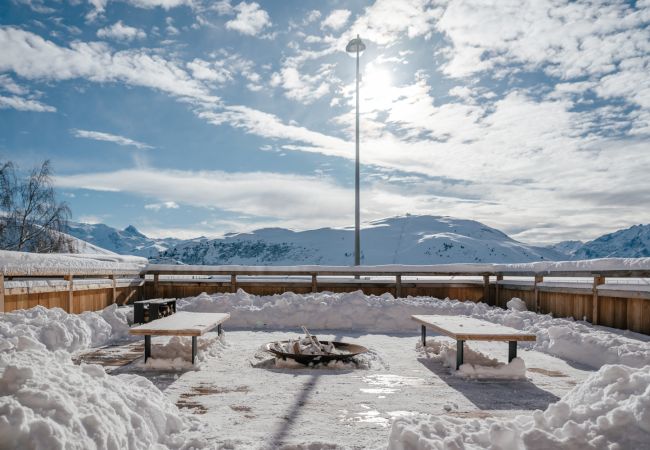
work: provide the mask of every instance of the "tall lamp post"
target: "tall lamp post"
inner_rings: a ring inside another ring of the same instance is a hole
[[[359,153],[359,59],[360,53],[364,51],[366,47],[357,34],[357,37],[349,42],[346,47],[346,52],[356,55],[356,131],[355,135],[356,151],[355,174],[355,259],[354,266],[360,265],[360,184],[359,180],[360,176]]]

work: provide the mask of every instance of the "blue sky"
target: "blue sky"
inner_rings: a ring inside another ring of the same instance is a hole
[[[121,228],[131,223],[149,235],[191,237],[274,226],[298,229],[354,225],[354,60],[344,52],[347,41],[359,33],[369,49],[362,55],[361,113],[362,221],[408,213],[446,215],[482,221],[532,244],[590,238],[650,219],[650,2],[501,1],[282,1],[254,2],[191,0],[8,0],[0,4],[0,158],[15,160],[24,170],[45,159],[53,160],[59,196],[70,204],[76,221],[103,222]]]

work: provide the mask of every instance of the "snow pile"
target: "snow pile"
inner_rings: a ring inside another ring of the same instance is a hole
[[[542,450],[548,449],[645,448],[650,440],[650,366],[636,369],[619,365],[606,365],[556,403],[550,405],[544,412],[538,410],[531,416],[520,416],[510,420],[488,419],[484,420],[436,417],[425,415],[397,418],[392,426],[388,449],[393,450],[415,449],[419,450],[440,449],[481,449],[488,448]]]
[[[73,364],[68,353],[63,351],[49,352],[45,346],[29,337],[21,337],[16,340],[15,351],[0,353],[0,448],[148,448],[179,447],[186,442],[180,435],[186,427],[176,407],[147,379],[133,375],[108,376],[101,366],[83,364],[79,366]]]
[[[449,338],[443,337],[434,339],[428,339],[425,348],[419,341],[416,345],[416,350],[422,357],[432,360],[440,361],[446,367],[450,367],[452,375],[465,378],[486,379],[526,379],[526,369],[525,362],[520,358],[515,358],[508,364],[501,362],[471,348],[466,344],[463,351],[463,363],[457,371],[456,368],[456,357],[457,353],[456,342]]]
[[[121,271],[138,272],[145,268],[149,260],[145,258],[127,255],[76,254],[43,254],[0,250],[0,270],[5,274],[28,274],[33,275],[58,273],[65,274],[72,274],[79,273],[87,275],[99,272]]]
[[[523,311],[527,311],[527,307],[525,302],[522,300],[518,298],[514,297],[509,301],[506,304],[507,309],[510,310]]]
[[[349,293],[335,293],[323,292],[299,295],[292,293],[269,296],[254,296],[240,290],[234,294],[229,293],[208,295],[204,293],[198,296],[179,300],[177,304],[178,310],[230,313],[229,327],[248,329],[293,329],[305,325],[311,329],[324,330],[349,330],[373,332],[408,332],[417,330],[418,326],[410,317],[415,314],[465,315],[514,328],[537,335],[537,341],[533,343],[521,343],[521,348],[531,348],[596,368],[606,364],[623,364],[638,368],[650,361],[650,346],[647,336],[627,333],[637,339],[624,336],[615,330],[566,319],[559,319],[529,311],[507,310],[469,301],[443,300],[427,297],[412,297],[395,299],[392,295],[366,296],[360,291]]]
[[[70,314],[59,308],[50,309],[40,306],[25,310],[18,310],[0,315],[0,351],[13,347],[19,337],[28,337],[43,344],[48,350],[64,350],[68,352],[72,352],[86,348],[104,345],[111,341],[119,340],[128,336],[128,321],[130,308],[120,308],[114,304],[99,312],[85,312],[80,315]]]
[[[142,367],[159,370],[178,370],[183,369],[200,370],[201,364],[207,359],[217,356],[224,344],[223,339],[223,333],[220,337],[216,332],[209,332],[197,338],[197,352],[194,366],[191,361],[191,337],[173,336],[163,343],[162,338],[156,337],[156,341],[152,340],[151,352],[151,356],[146,363],[142,363]]]

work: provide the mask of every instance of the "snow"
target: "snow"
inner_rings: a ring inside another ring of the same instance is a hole
[[[522,311],[527,311],[527,307],[525,302],[522,300],[518,298],[514,297],[506,303],[506,306],[508,310]]]
[[[62,351],[50,352],[41,344],[27,337],[20,337],[15,352],[0,352],[0,448],[31,448],[38,449],[61,448],[77,448],[81,449],[98,448],[118,449],[127,448],[159,448],[180,447],[185,443],[181,433],[186,427],[175,405],[165,398],[164,394],[146,379],[135,375],[108,376],[102,367],[97,365],[74,365],[68,353]]]
[[[383,448],[389,440],[392,449],[467,448],[607,448],[617,443],[620,448],[642,448],[650,437],[650,337],[512,308],[505,310],[478,303],[426,297],[394,299],[391,295],[367,296],[360,292],[252,296],[240,290],[233,294],[205,294],[177,301],[178,310],[231,313],[224,337],[211,332],[199,338],[198,366],[190,366],[190,338],[158,337],[152,339],[152,359],[143,364],[141,341],[127,340],[131,309],[112,306],[102,311],[71,315],[60,309],[33,308],[0,315],[0,448],[45,448],[69,446],[73,448],[256,448],[266,443],[279,448]],[[429,337],[426,349],[418,345],[418,324],[410,319],[411,314],[466,315],[536,334],[535,343],[520,343],[519,357],[506,364],[507,346],[504,342],[469,342],[465,348],[465,364],[455,372],[455,345],[445,338]],[[347,341],[369,347],[362,364],[307,368],[281,363],[259,349],[264,343],[287,339],[299,333],[302,324],[323,340]],[[108,370],[94,364],[74,364],[72,360],[114,348],[132,349],[131,363]],[[605,365],[599,372],[589,376],[589,371]]]
[[[647,448],[650,437],[650,366],[635,368],[618,365],[607,365],[591,376],[556,403],[552,404],[544,411],[536,411],[530,416],[521,416],[507,420],[492,419],[472,420],[422,415],[398,418],[393,422],[388,448],[392,450],[467,449],[482,449],[486,448],[544,450],[548,449],[605,448],[636,449]]]
[[[366,296],[360,291],[349,293],[332,293],[324,292],[298,295],[291,293],[269,296],[253,296],[240,289],[237,293],[204,294],[179,300],[176,307],[180,310],[207,312],[227,312],[232,316],[227,324],[229,328],[252,329],[293,329],[304,325],[311,329],[350,330],[380,333],[395,332],[402,333],[418,329],[417,325],[409,316],[417,314],[466,315],[531,333],[537,336],[537,342],[518,344],[524,348],[532,348],[596,368],[606,364],[621,363],[636,367],[650,360],[650,345],[647,336],[627,332],[632,338],[611,332],[584,322],[555,318],[533,312],[510,309],[506,311],[486,304],[428,297],[395,298],[389,294],[378,296]]]
[[[416,349],[422,356],[439,361],[446,367],[450,368],[450,375],[466,378],[481,379],[526,379],[526,366],[524,361],[520,358],[514,358],[510,363],[504,363],[481,352],[471,348],[467,345],[464,346],[463,355],[463,363],[456,371],[456,360],[457,350],[455,341],[445,337],[440,338],[428,339],[426,343],[426,347],[422,347],[421,342],[417,344]]]
[[[310,265],[270,266],[221,265],[217,266],[204,265],[198,266],[182,266],[170,264],[150,264],[147,269],[161,271],[173,271],[179,274],[186,272],[211,274],[217,272],[225,273],[234,272],[250,272],[292,274],[321,273],[334,272],[338,274],[391,274],[400,273],[404,275],[413,274],[424,275],[428,273],[443,274],[479,274],[500,272],[509,273],[514,277],[518,273],[527,273],[546,274],[552,272],[586,272],[587,277],[591,272],[608,271],[627,271],[634,270],[650,272],[650,258],[603,258],[599,259],[574,261],[552,261],[504,264],[468,263],[439,264],[435,265],[406,265],[402,264],[347,266]]]
[[[145,268],[148,261],[144,258],[135,256],[119,255],[85,254],[40,254],[0,250],[0,269],[4,274],[31,275],[51,274],[54,272],[64,274],[76,274],[89,275],[99,272],[138,272]]]

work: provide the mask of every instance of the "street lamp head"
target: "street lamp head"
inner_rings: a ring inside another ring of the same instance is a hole
[[[358,34],[357,37],[349,42],[346,47],[346,52],[350,53],[354,53],[354,54],[363,52],[366,48],[365,44],[362,41],[359,36]]]

